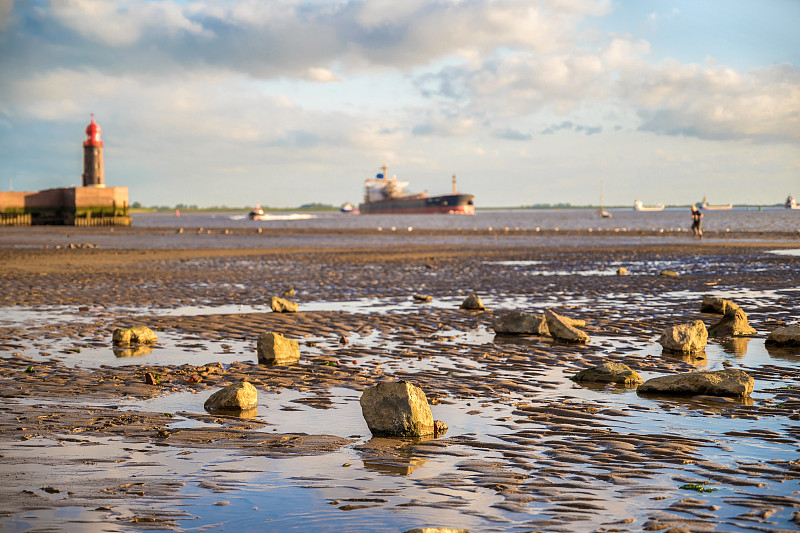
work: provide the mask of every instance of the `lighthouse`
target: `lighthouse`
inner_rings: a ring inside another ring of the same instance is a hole
[[[90,123],[86,128],[87,139],[83,142],[84,156],[84,171],[82,177],[82,183],[84,187],[105,187],[104,179],[103,158],[103,143],[100,138],[101,130],[100,126],[96,123],[92,114]]]

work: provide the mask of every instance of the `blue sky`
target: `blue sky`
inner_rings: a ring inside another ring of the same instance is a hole
[[[597,204],[602,180],[607,204],[632,205],[636,198],[648,203],[689,204],[707,196],[712,203],[779,203],[789,194],[800,196],[800,37],[794,26],[800,18],[800,2],[793,0],[742,1],[478,0],[259,1],[255,0],[0,0],[0,190],[31,190],[80,184],[83,132],[92,112],[103,129],[107,185],[128,185],[131,199],[150,206],[179,204],[289,207],[312,202],[337,204],[361,200],[363,182],[385,164],[416,191],[447,192],[454,172],[461,190],[475,194],[477,206],[510,206],[549,203]]]

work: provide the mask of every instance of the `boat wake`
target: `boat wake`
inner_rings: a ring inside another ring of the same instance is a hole
[[[297,220],[305,220],[318,218],[318,215],[310,214],[290,213],[292,214],[261,214],[252,220],[263,221],[274,221]],[[248,215],[234,215],[229,217],[230,220],[245,220],[252,217]]]

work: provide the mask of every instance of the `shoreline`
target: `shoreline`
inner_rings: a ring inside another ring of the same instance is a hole
[[[483,238],[440,246],[433,233],[412,241],[388,237],[389,246],[375,246],[354,235],[360,246],[278,246],[271,248],[9,248],[6,233],[0,243],[4,282],[0,311],[32,313],[0,327],[0,393],[6,401],[0,413],[0,464],[5,473],[0,522],[11,529],[79,527],[79,523],[143,524],[177,531],[216,524],[283,529],[305,524],[267,501],[277,488],[304,500],[318,530],[397,531],[432,525],[464,527],[473,531],[595,531],[600,523],[619,530],[736,528],[743,519],[764,531],[789,530],[797,517],[800,433],[794,420],[800,419],[799,351],[765,350],[762,340],[768,331],[799,316],[800,257],[762,253],[781,244],[730,240],[635,244],[578,235],[591,245],[573,245],[561,236],[514,247]],[[621,387],[578,386],[569,379],[576,371],[606,361],[624,362],[647,377],[734,365],[756,376],[757,390],[748,402],[713,398],[647,398]],[[447,434],[435,440],[372,439],[359,417],[358,396],[365,386],[394,379],[407,379],[424,388],[435,415],[451,425]],[[744,339],[711,339],[706,360],[665,356],[653,342],[663,327],[696,318],[712,324],[716,316],[698,312],[701,294],[729,295],[742,305],[759,335]],[[493,336],[491,321],[508,309],[542,310],[548,306],[586,322],[587,346],[564,345],[544,337],[512,338]],[[218,417],[202,411],[203,400],[217,388],[244,378],[256,385],[261,399],[256,418]],[[255,363],[255,338],[272,329],[301,342],[301,363],[287,367],[265,367]],[[160,337],[150,353],[112,354],[111,330],[135,324],[150,325]],[[265,302],[293,287],[300,313],[271,313]],[[489,310],[478,313],[457,308],[470,291],[483,296]],[[61,242],[100,232],[55,232],[47,237]],[[701,495],[679,487],[700,482],[719,491]],[[434,304],[413,304],[417,292],[434,296]],[[156,387],[143,382],[147,372],[160,375]],[[659,276],[663,269],[677,270],[678,278]],[[629,276],[614,275],[617,265],[627,266]]]

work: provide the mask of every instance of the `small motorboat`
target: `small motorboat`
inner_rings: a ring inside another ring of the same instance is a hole
[[[252,220],[266,220],[268,216],[264,211],[260,205],[257,205],[249,212],[248,217]]]
[[[347,202],[341,206],[340,211],[341,212],[347,214],[358,214],[360,213],[359,209],[354,206],[349,202]]]
[[[651,206],[645,206],[642,201],[636,200],[634,203],[634,211],[661,211],[665,208],[664,204],[659,203],[659,204]]]

